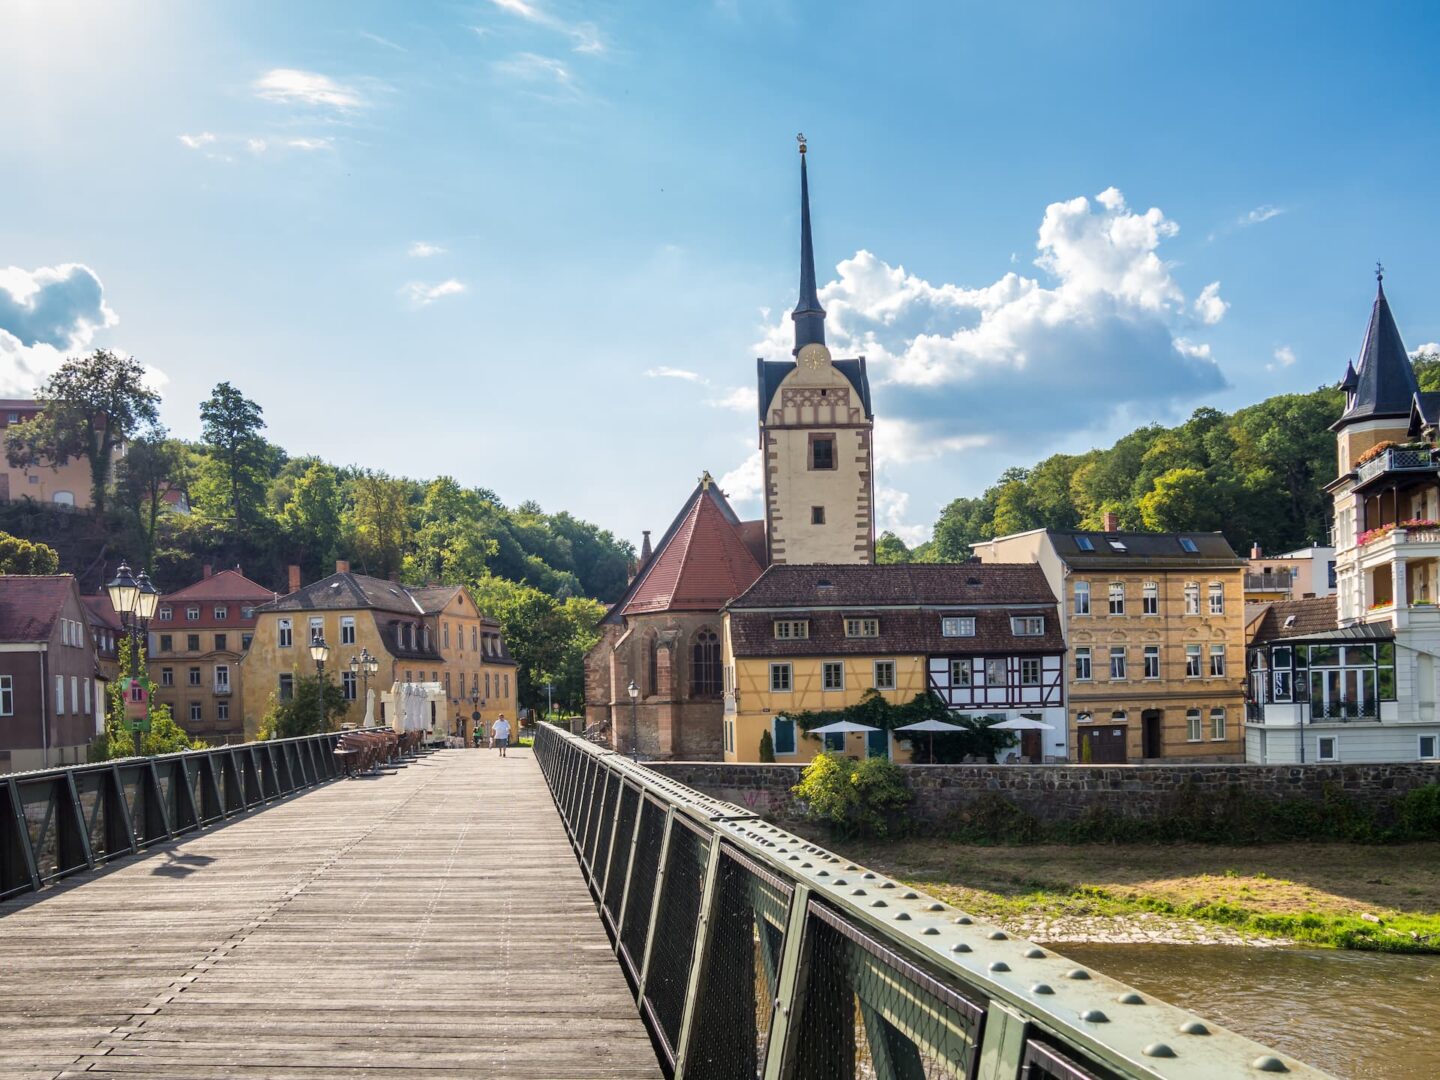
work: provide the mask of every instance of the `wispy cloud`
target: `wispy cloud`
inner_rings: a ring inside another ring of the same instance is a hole
[[[176,137],[186,147],[193,150],[197,150],[214,143],[216,139],[215,134],[208,132],[202,132],[198,134],[181,134]]]
[[[494,69],[503,76],[526,82],[548,82],[560,86],[573,88],[572,75],[567,65],[557,59],[530,52],[521,52],[506,60],[498,61],[494,64]]]
[[[409,53],[408,49],[388,39],[376,34],[365,31],[359,31],[358,36],[389,49],[403,53]]]
[[[255,93],[261,98],[275,103],[334,109],[345,111],[361,108],[366,102],[357,90],[321,74],[297,69],[275,68],[264,73],[254,84]]]
[[[494,7],[528,22],[560,34],[570,39],[574,53],[599,54],[606,51],[606,46],[595,24],[583,21],[569,22],[558,17],[529,0],[490,0]]]
[[[333,140],[328,137],[292,137],[284,140],[284,145],[297,150],[308,151],[327,150],[333,148]]]
[[[1253,209],[1236,219],[1235,225],[1243,228],[1266,222],[1286,212],[1285,208],[1267,204]]]
[[[666,378],[688,382],[712,391],[704,403],[711,407],[752,413],[758,405],[758,393],[754,387],[736,387],[732,388],[716,387],[711,380],[697,372],[662,365],[645,371],[645,376],[651,378]]]
[[[426,258],[442,254],[446,251],[444,247],[424,241],[414,241],[407,250],[408,256],[415,258]]]
[[[427,306],[444,297],[464,294],[467,290],[466,286],[458,280],[452,278],[441,282],[432,284],[416,281],[405,284],[400,291],[401,296],[409,300],[413,307]]]
[[[1267,370],[1274,371],[1290,367],[1296,363],[1298,357],[1289,345],[1279,345],[1273,351],[1274,362],[1265,366]]]

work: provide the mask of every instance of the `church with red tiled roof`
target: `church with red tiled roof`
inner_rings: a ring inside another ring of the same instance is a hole
[[[824,314],[816,286],[804,141],[801,137],[800,290],[796,307],[794,360],[758,362],[759,440],[764,476],[764,519],[741,521],[707,471],[652,551],[647,531],[635,577],[601,622],[602,637],[585,660],[586,721],[618,750],[659,758],[721,759],[726,689],[721,610],[747,590],[771,564],[874,564],[872,414],[865,358],[832,360],[825,342]]]

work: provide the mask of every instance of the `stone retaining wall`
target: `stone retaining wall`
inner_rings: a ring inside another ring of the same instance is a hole
[[[943,765],[902,767],[914,799],[905,816],[938,828],[963,817],[978,800],[1000,797],[1043,822],[1073,820],[1087,813],[1103,812],[1136,820],[1157,819],[1185,807],[1240,795],[1275,801],[1304,799],[1319,803],[1338,790],[1364,809],[1380,809],[1413,788],[1440,781],[1440,764],[1338,764],[1291,766],[1228,764],[1200,765]],[[736,803],[777,822],[796,820],[800,814],[790,790],[799,780],[803,766],[658,761],[649,767],[715,798]]]

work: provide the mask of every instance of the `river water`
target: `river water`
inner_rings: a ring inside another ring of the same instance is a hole
[[[1057,947],[1061,953],[1338,1076],[1348,1078],[1440,1078],[1440,956],[1413,956],[1333,950],[1175,945],[1098,945],[1067,943]]]

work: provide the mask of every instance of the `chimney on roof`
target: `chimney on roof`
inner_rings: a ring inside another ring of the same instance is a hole
[[[1114,511],[1108,511],[1103,514],[1102,521],[1102,527],[1104,532],[1119,532],[1118,516]]]
[[[291,593],[297,592],[301,587],[301,567],[297,564],[290,564],[287,569],[288,571],[288,587],[287,591]]]
[[[1258,542],[1252,542],[1252,546],[1250,554],[1250,558],[1253,560],[1258,560],[1263,558],[1262,547]]]
[[[210,579],[213,575],[213,564],[207,563],[202,566],[202,573],[203,579]]]
[[[346,560],[337,560],[335,564],[335,572],[338,574],[348,573],[350,570],[350,563]]]

